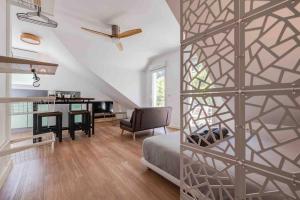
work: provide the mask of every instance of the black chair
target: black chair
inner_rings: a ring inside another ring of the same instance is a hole
[[[37,135],[45,133],[52,132],[56,133],[56,137],[60,138],[59,139],[59,142],[62,142],[62,112],[44,112],[40,113],[34,113],[33,116],[33,135]],[[54,117],[56,118],[56,122],[54,126],[43,126],[42,121],[42,119],[45,117]],[[42,139],[40,138],[34,139],[33,138],[33,142],[36,143],[38,139],[38,140],[40,143]]]
[[[70,111],[69,114],[69,132],[72,139],[73,140],[75,140],[75,131],[80,130],[84,131],[90,138],[91,136],[91,116],[89,111],[85,110],[81,110],[79,111]],[[75,120],[75,116],[77,116],[80,115],[82,116],[82,121],[76,123]]]

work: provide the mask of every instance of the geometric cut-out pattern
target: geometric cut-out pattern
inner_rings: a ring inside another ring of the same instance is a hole
[[[270,174],[265,173],[255,170],[248,168],[247,167],[245,171],[246,183],[246,200],[299,200],[300,198],[300,190],[299,186],[292,181],[278,177],[274,176],[270,176]]]
[[[181,189],[186,195],[191,197],[191,199],[198,199],[225,200],[235,200],[235,191],[235,179],[234,181],[235,173],[235,165],[229,162],[219,160],[215,158],[204,155],[202,153],[198,153],[188,150],[184,150],[181,157],[182,161],[182,180],[183,186]]]
[[[300,173],[300,153],[299,149],[300,143],[300,93],[293,94],[292,92],[279,92],[276,94],[263,92],[265,93],[261,95],[250,95],[246,97],[245,102],[246,145],[246,160],[250,161],[256,165],[262,165],[280,170],[289,173]]]
[[[188,145],[193,144],[197,146],[207,146],[216,151],[233,156],[235,155],[235,150],[234,137],[236,133],[235,128],[235,95],[229,95],[227,96],[187,96],[183,97],[183,105],[182,122],[183,128],[182,133],[184,136],[184,142]],[[226,137],[221,130],[218,137],[214,134],[214,129],[220,130],[224,129],[228,130],[227,131]],[[207,133],[204,136],[203,133]]]
[[[258,17],[254,17],[250,20],[245,22],[245,72],[245,86],[253,89],[258,86],[270,87],[270,85],[278,87],[284,87],[287,85],[296,84],[300,85],[300,25],[299,27],[300,19],[300,5],[299,1],[296,3],[290,1],[285,5],[270,11],[265,11],[264,15]]]
[[[249,15],[249,14],[253,13],[252,14],[263,9],[273,5],[277,3],[283,2],[283,0],[242,0],[240,1],[244,1],[244,12]]]
[[[182,63],[183,69],[182,80],[183,78],[182,89],[184,92],[189,91],[198,91],[218,89],[227,89],[234,88],[236,84],[235,76],[236,70],[234,59],[235,61],[235,39],[234,41],[235,33],[235,28],[224,30],[208,37],[203,38],[184,47],[183,50],[183,58]]]
[[[190,38],[194,36],[208,31],[213,28],[224,24],[224,23],[232,21],[235,17],[234,8],[235,4],[235,0],[182,0],[182,22],[183,40]]]

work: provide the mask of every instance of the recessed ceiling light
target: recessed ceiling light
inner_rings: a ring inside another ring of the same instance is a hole
[[[39,36],[33,34],[27,33],[22,33],[20,37],[21,40],[26,43],[34,45],[38,45],[40,44],[40,40]]]

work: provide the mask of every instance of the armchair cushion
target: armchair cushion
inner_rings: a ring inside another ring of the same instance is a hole
[[[129,119],[122,119],[120,122],[120,124],[124,126],[131,127],[132,125],[131,120]]]

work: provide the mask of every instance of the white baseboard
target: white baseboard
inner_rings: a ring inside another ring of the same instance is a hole
[[[0,174],[0,189],[2,188],[9,174],[10,173],[13,166],[13,164],[11,160],[9,159],[11,158],[8,158],[8,162],[7,163],[4,167],[4,169]]]

